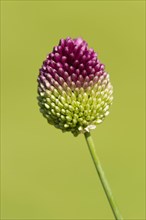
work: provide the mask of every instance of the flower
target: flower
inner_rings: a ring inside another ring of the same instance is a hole
[[[63,131],[70,131],[76,136],[81,133],[87,132],[91,129],[95,128],[97,124],[101,123],[104,119],[109,113],[109,108],[112,103],[113,97],[113,89],[109,79],[109,74],[105,71],[105,67],[99,60],[96,54],[93,49],[89,49],[87,43],[81,38],[73,39],[69,37],[68,38],[60,40],[59,45],[54,47],[52,52],[48,55],[41,68],[38,78],[38,102],[40,107],[40,111],[47,120],[49,124],[51,124]]]

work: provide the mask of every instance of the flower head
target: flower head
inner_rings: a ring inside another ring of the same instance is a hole
[[[70,131],[76,136],[80,133],[87,131],[96,127],[96,125],[102,122],[105,117],[109,112],[109,108],[112,103],[113,97],[112,95],[113,91],[112,86],[109,79],[109,74],[105,71],[105,67],[99,60],[96,54],[93,49],[89,49],[87,43],[81,38],[73,39],[69,37],[68,38],[60,40],[59,45],[54,47],[52,52],[48,55],[41,68],[38,78],[38,98],[39,102],[40,110],[49,123],[60,129],[64,132],[65,131]]]

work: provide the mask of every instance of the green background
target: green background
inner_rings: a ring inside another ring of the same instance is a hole
[[[96,144],[96,148],[108,179],[121,212],[126,220],[145,220],[145,196],[145,188],[144,181],[145,173],[144,162],[145,158],[144,139],[144,64],[145,60],[144,53],[144,1],[26,1],[2,1],[1,39],[2,53],[1,57],[2,81],[2,121],[1,176],[2,180],[1,201],[1,219],[87,219],[110,220],[114,219],[111,211],[99,181],[83,135],[76,138],[70,133],[63,134],[52,126],[48,125],[46,121],[39,112],[36,98],[37,94],[37,81],[38,70],[46,56],[58,42],[60,38],[70,36],[74,38],[79,36],[83,37],[98,54],[101,61],[106,64],[106,69],[110,74],[111,80],[114,87],[114,102],[110,114],[106,119],[103,124],[98,126],[96,130],[92,131],[92,135]]]

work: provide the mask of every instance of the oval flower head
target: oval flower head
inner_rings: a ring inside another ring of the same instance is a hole
[[[41,112],[48,122],[49,123],[60,129],[64,132],[66,131],[70,131],[76,136],[80,133],[88,132],[91,128],[92,129],[96,128],[96,125],[102,122],[109,113],[109,108],[112,103],[113,98],[112,93],[113,93],[113,89],[109,79],[109,74],[105,71],[105,67],[99,60],[96,54],[93,49],[89,48],[87,43],[81,38],[73,39],[69,37],[68,38],[60,40],[59,45],[54,47],[52,52],[48,55],[41,68],[38,78],[38,97],[40,109]]]

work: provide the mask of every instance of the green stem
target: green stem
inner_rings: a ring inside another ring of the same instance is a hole
[[[114,215],[116,220],[121,220],[123,219],[114,200],[111,189],[110,188],[106,178],[103,170],[99,159],[96,153],[96,152],[93,140],[90,133],[91,132],[87,132],[83,135],[85,135],[85,138],[91,155],[95,166],[100,179],[102,185],[108,200]]]

